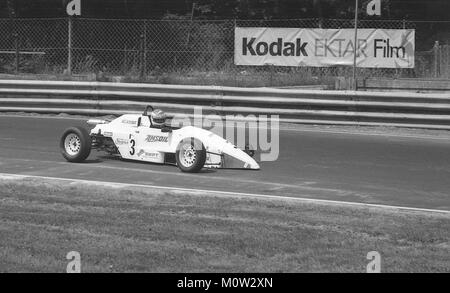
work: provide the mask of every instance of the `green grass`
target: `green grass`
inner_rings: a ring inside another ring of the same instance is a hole
[[[81,252],[82,272],[364,272],[368,262],[365,257],[369,251],[378,251],[382,258],[381,268],[383,272],[450,272],[450,216],[446,214],[433,214],[382,209],[306,203],[277,200],[220,197],[203,194],[190,194],[148,189],[108,187],[27,179],[22,181],[14,180],[0,180],[0,272],[65,272],[67,264],[66,254],[71,251]]]

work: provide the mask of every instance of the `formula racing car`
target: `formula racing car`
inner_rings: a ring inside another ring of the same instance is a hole
[[[92,148],[124,159],[162,164],[175,164],[184,172],[198,172],[204,168],[215,168],[248,169],[259,170],[260,166],[252,157],[255,151],[238,149],[236,146],[210,131],[191,126],[179,128],[166,125],[167,117],[163,111],[154,109],[149,105],[142,114],[126,114],[112,121],[98,120],[90,120],[86,122],[94,128],[90,132],[80,127],[72,127],[64,131],[60,141],[60,149],[63,156],[67,161],[77,163],[85,161],[89,156]]]

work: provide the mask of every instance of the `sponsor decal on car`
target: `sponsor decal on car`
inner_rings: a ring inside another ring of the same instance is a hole
[[[122,120],[121,122],[124,124],[128,124],[135,125],[137,124],[137,121],[133,120]]]
[[[137,155],[138,157],[151,158],[157,158],[159,157],[159,153],[155,153],[145,152],[144,150],[140,150]]]
[[[118,140],[117,138],[115,142],[116,144],[117,145],[127,145],[129,142],[129,140],[125,139],[118,138]]]
[[[167,143],[168,141],[168,136],[160,136],[148,135],[146,139],[144,140],[147,142],[160,142]]]
[[[146,153],[148,152],[144,153],[144,157],[146,158],[150,158],[154,159],[159,158],[159,154],[157,153]]]

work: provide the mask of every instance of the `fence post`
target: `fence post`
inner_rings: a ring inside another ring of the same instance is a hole
[[[143,35],[144,33],[143,42],[143,75],[146,76],[147,74],[147,22],[148,21],[144,20],[144,24]]]
[[[236,72],[235,71],[234,77],[235,87],[238,87],[239,85],[239,69],[236,65],[235,63],[234,56],[232,58],[233,68]],[[235,39],[236,30],[238,26],[237,20],[238,19],[234,18],[233,23],[233,28],[232,32],[233,36],[233,43]],[[234,51],[234,48],[233,49]]]
[[[140,73],[140,77],[141,81],[143,79],[145,74],[144,75],[145,67],[144,63],[145,61],[145,55],[144,57],[145,51],[145,46],[144,41],[145,43],[145,36],[143,32],[140,36]]]
[[[69,16],[68,19],[68,52],[67,69],[67,73],[68,75],[72,75],[72,57],[73,59],[72,52],[73,46],[72,42],[73,34],[73,20],[71,16]]]
[[[354,28],[354,47],[353,74],[353,90],[357,91],[357,56],[359,47],[358,38],[358,14],[359,2],[360,1],[356,0],[355,7],[355,18],[354,23],[355,21]]]
[[[268,64],[269,71],[270,75],[270,79],[269,86],[272,87],[273,87],[273,76],[274,72],[273,67],[275,65],[271,64]]]
[[[186,46],[187,47],[188,47],[190,42],[191,32],[193,25],[194,17],[196,6],[196,2],[194,1],[192,5],[192,8],[190,22],[190,26],[187,37]]]
[[[15,54],[15,73],[16,75],[19,74],[20,58],[20,45],[19,36],[17,32],[15,32],[14,35]]]
[[[434,77],[437,78],[439,77],[439,54],[440,48],[439,41],[435,41],[435,43],[433,49],[434,67]]]
[[[446,78],[448,79],[450,76],[450,46],[447,40],[447,44],[445,46],[446,57],[445,62],[445,73],[444,73]]]

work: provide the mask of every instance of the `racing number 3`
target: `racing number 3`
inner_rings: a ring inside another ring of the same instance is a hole
[[[129,152],[131,156],[132,154],[132,157],[135,153],[135,144],[136,144],[134,139],[131,139],[130,142],[130,152]]]

